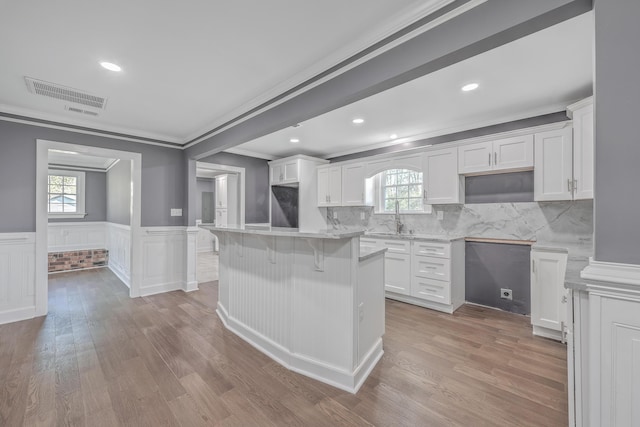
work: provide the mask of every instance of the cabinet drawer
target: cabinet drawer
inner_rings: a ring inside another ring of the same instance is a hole
[[[444,281],[450,281],[450,260],[442,258],[422,256],[414,256],[412,261],[413,275],[417,277],[433,279]]]
[[[379,243],[377,240],[373,239],[363,238],[361,236],[360,241],[360,246],[363,247],[373,248],[377,248],[379,247]]]
[[[413,254],[416,255],[436,257],[443,258],[450,258],[451,249],[449,243],[422,242],[415,241],[413,245]]]
[[[444,304],[450,304],[451,302],[450,282],[435,280],[414,276],[412,282],[411,295],[414,297]]]
[[[380,247],[388,248],[388,253],[399,253],[410,254],[410,241],[394,240],[380,240]]]

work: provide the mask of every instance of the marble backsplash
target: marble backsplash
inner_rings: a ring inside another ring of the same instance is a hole
[[[496,238],[519,240],[535,240],[540,243],[547,243],[576,248],[589,252],[593,246],[593,201],[586,201],[470,204],[464,205],[446,205],[434,206],[432,214],[399,215],[407,233],[411,230],[416,234]],[[387,214],[375,214],[372,207],[338,207],[327,209],[327,223],[330,228],[341,230],[350,229],[363,229],[374,232],[395,232],[395,216]],[[437,219],[437,211],[442,211],[444,216],[442,220]],[[360,218],[364,212],[364,219]]]

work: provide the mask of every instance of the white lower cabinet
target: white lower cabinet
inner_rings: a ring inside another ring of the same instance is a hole
[[[392,299],[441,311],[451,313],[464,303],[464,241],[444,242],[437,242],[417,240],[360,238],[361,247],[387,248],[385,255],[385,287],[386,297]]]
[[[534,248],[531,252],[531,322],[533,326],[533,334],[549,338],[563,340],[567,321],[567,301],[568,295],[564,285],[565,274],[568,254],[562,251],[538,250]]]

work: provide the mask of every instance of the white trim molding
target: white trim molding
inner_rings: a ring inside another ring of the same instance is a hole
[[[589,265],[581,271],[580,276],[585,279],[595,280],[634,285],[640,285],[640,265],[597,261],[590,257],[589,260]]]

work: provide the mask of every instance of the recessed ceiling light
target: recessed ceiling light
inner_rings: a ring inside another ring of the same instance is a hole
[[[396,134],[392,134],[388,137],[392,140],[394,140],[398,138],[398,135]]]
[[[291,138],[290,141],[292,143],[299,143],[300,141],[300,139],[298,138]]]
[[[352,123],[355,124],[362,124],[366,121],[362,118],[356,118],[352,120]]]
[[[471,84],[467,84],[462,87],[461,90],[466,92],[467,91],[472,91],[478,88],[480,84],[476,83],[469,83]]]
[[[112,63],[102,61],[104,62],[100,62],[100,65],[104,68],[111,71],[118,72],[122,70],[122,69],[119,65]]]

